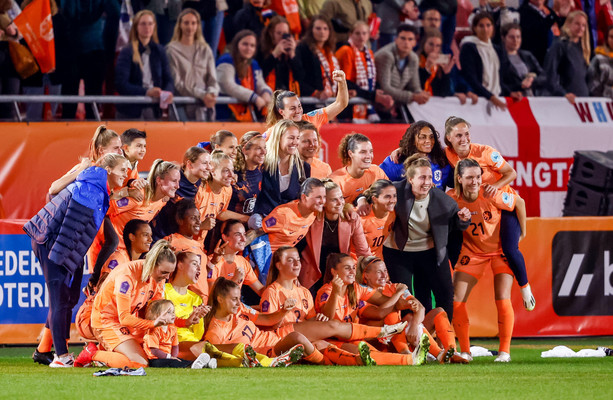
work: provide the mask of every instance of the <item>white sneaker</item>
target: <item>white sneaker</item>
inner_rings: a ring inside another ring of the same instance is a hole
[[[395,335],[399,333],[403,332],[408,323],[407,321],[404,321],[399,323],[391,325],[384,325],[381,329],[380,333],[378,334],[377,338],[384,338],[386,337]]]
[[[499,352],[499,354],[494,361],[495,362],[510,362],[511,360],[510,354],[505,352]]]
[[[535,299],[531,290],[531,288],[529,284],[528,283],[525,287],[521,288],[520,289],[523,301],[524,308],[528,311],[530,311],[534,310],[535,306]]]
[[[74,355],[71,353],[64,356],[60,356],[59,358],[57,354],[54,354],[54,358],[52,362],[49,364],[49,367],[54,368],[66,368],[73,367],[74,363]]]
[[[210,355],[206,353],[201,353],[196,360],[192,363],[191,368],[192,369],[202,369],[208,367],[209,363],[210,363],[211,359]],[[215,363],[215,368],[216,366],[216,361]]]
[[[471,353],[467,352],[461,352],[460,355],[460,357],[464,358],[465,360],[469,362],[473,361],[473,357],[472,357]]]

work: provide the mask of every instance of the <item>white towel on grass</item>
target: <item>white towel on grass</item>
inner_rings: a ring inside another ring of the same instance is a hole
[[[583,349],[576,352],[566,346],[556,346],[551,350],[545,351],[541,353],[541,358],[566,358],[577,357],[581,358],[588,357],[605,357],[606,355],[603,349]]]

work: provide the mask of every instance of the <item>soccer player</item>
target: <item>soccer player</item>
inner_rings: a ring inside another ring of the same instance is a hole
[[[492,195],[486,195],[487,187],[482,185],[482,171],[478,161],[469,158],[458,162],[455,171],[456,187],[447,193],[461,206],[469,209],[472,215],[470,227],[464,231],[462,250],[455,268],[454,279],[454,311],[453,324],[463,355],[470,359],[469,319],[466,308],[466,303],[473,287],[483,275],[485,268],[490,266],[494,275],[494,287],[498,316],[499,338],[499,354],[495,362],[510,362],[510,345],[514,321],[514,313],[510,299],[513,274],[503,254],[500,236],[502,210],[511,212],[516,209],[525,208],[525,202],[517,195],[498,190]]]
[[[145,333],[152,328],[172,323],[167,315],[162,315],[154,320],[149,320],[139,317],[140,311],[146,309],[148,302],[163,298],[163,284],[175,269],[176,257],[167,241],[160,240],[154,244],[144,260],[133,261],[115,268],[104,281],[94,301],[91,320],[92,329],[96,338],[104,350],[99,350],[94,346],[89,346],[81,352],[75,361],[75,366],[85,366],[90,364],[92,360],[102,362],[111,367],[121,368],[125,367],[136,368],[148,366],[148,359],[141,345]]]
[[[238,213],[250,216],[254,212],[256,199],[260,192],[260,185],[262,178],[262,167],[266,153],[266,141],[262,134],[256,131],[248,131],[241,137],[239,149],[234,164],[234,171],[237,177],[236,181],[232,186],[232,197],[230,201],[229,209]]]
[[[311,167],[311,176],[317,178],[322,179],[328,177],[332,172],[331,167],[326,163],[319,159],[319,154],[321,141],[321,137],[317,128],[314,124],[306,121],[300,121],[296,123],[300,133],[298,149],[301,159],[307,162]]]
[[[382,179],[374,182],[363,194],[367,202],[371,205],[371,212],[365,216],[361,217],[361,220],[365,236],[372,253],[379,258],[383,259],[382,250],[383,244],[389,235],[395,218],[395,214],[394,209],[397,202],[397,195],[395,186],[388,180]]]
[[[476,160],[482,169],[482,179],[485,189],[484,193],[485,197],[493,197],[500,190],[514,196],[519,197],[510,184],[517,176],[516,171],[507,163],[499,152],[490,146],[472,143],[470,139],[470,124],[462,118],[452,116],[445,121],[445,131],[446,155],[451,166],[455,168],[458,162],[463,159],[470,158]],[[525,207],[520,207],[512,211],[502,210],[500,225],[500,238],[503,251],[520,287],[524,306],[527,311],[532,311],[535,306],[535,300],[528,280],[524,258],[518,247],[518,242],[526,236],[526,218]]]
[[[119,265],[143,258],[150,248],[152,243],[152,233],[150,225],[145,221],[139,219],[129,220],[124,229],[123,234],[125,249],[118,249],[113,253],[100,273],[104,274],[109,272]]]
[[[378,179],[388,179],[385,173],[376,165],[372,164],[373,156],[373,149],[372,144],[367,136],[357,133],[353,133],[345,136],[342,140],[339,146],[338,152],[343,164],[342,168],[335,171],[329,177],[337,183],[340,187],[346,202],[352,203],[368,188]],[[360,199],[357,203],[359,215],[366,215],[370,209],[365,199]]]

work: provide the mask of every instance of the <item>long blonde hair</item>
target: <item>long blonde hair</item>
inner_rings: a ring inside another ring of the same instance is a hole
[[[268,139],[266,143],[266,148],[267,152],[264,160],[263,169],[267,171],[272,175],[276,175],[278,169],[279,155],[279,151],[281,139],[288,129],[293,127],[299,130],[295,122],[290,120],[285,119],[276,123],[271,129],[270,137]],[[290,156],[289,170],[292,171],[295,164],[297,167],[299,176],[299,180],[303,180],[306,176],[303,164],[298,153]]]
[[[176,264],[176,257],[170,243],[165,240],[159,240],[150,249],[145,258],[141,278],[141,282],[146,282],[151,276],[155,268],[160,262],[167,261]]]
[[[113,138],[119,138],[119,135],[114,131],[109,129],[104,125],[100,125],[96,130],[89,145],[89,157],[92,163],[96,163],[100,158],[100,148],[107,146]]]
[[[200,14],[195,10],[191,8],[185,8],[179,15],[176,22],[171,40],[171,42],[178,41],[182,40],[183,34],[180,27],[182,20],[186,15],[190,14],[195,16],[197,20],[197,28],[194,37],[194,42],[199,43],[205,45],[207,44],[204,38],[202,31],[202,24]]]
[[[177,164],[160,159],[156,159],[153,163],[150,170],[147,180],[148,184],[145,189],[144,204],[151,202],[156,193],[157,187],[157,177],[164,178],[166,174],[173,170],[179,170],[180,168]]]
[[[590,58],[591,48],[589,38],[589,27],[588,22],[589,20],[586,13],[580,10],[576,10],[569,13],[561,29],[561,35],[563,38],[570,39],[570,33],[569,29],[570,25],[576,18],[581,16],[585,18],[586,22],[586,28],[583,35],[580,39],[580,43],[582,48],[583,57],[585,61],[589,66],[590,62]]]
[[[152,41],[157,44],[159,42],[157,34],[157,23],[155,15],[152,11],[144,9],[136,13],[133,19],[132,25],[129,34],[129,40],[132,47],[133,52],[132,61],[140,66],[142,70],[143,66],[142,61],[139,50],[139,44],[140,42],[138,36],[137,28],[141,18],[146,15],[152,16],[155,26],[151,40]]]
[[[217,169],[221,164],[222,161],[226,160],[233,161],[230,157],[221,150],[214,150],[211,154],[211,165],[213,168],[213,170]],[[211,173],[208,178],[209,183],[213,181],[213,173]]]

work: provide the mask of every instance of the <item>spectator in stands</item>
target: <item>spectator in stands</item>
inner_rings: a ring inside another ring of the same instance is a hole
[[[260,43],[260,51],[258,55],[258,59],[262,69],[264,77],[269,87],[275,90],[280,89],[285,90],[289,90],[295,93],[300,94],[299,82],[302,80],[303,70],[298,57],[296,57],[296,48],[297,44],[290,32],[290,27],[288,22],[284,17],[276,16],[270,20],[270,22],[263,31]]]
[[[422,17],[422,30],[432,29],[441,30],[441,26],[442,18],[441,14],[435,9],[430,9],[423,12]],[[455,63],[458,68],[460,67],[459,62],[459,48],[455,39],[453,37],[450,43],[442,42],[441,52],[447,54],[452,54]],[[423,36],[421,39],[423,44]]]
[[[456,15],[458,8],[458,0],[422,0],[419,5],[420,11],[425,12],[426,10],[435,9],[441,14],[441,20],[440,29],[443,35],[443,49],[446,53],[450,47],[454,37],[456,25]]]
[[[540,65],[543,65],[547,49],[551,40],[552,32],[552,28],[559,20],[558,15],[547,5],[545,0],[525,0],[519,9],[520,17],[520,23],[523,35],[531,40],[522,41],[522,49],[530,51],[536,58]],[[559,27],[563,24],[558,23]]]
[[[157,27],[157,33],[159,42],[162,46],[168,44],[171,39],[179,14],[181,10],[182,2],[181,0],[148,0],[145,8],[153,12],[155,16]],[[146,0],[143,1],[144,4]]]
[[[506,104],[504,100],[497,97],[501,94],[500,71],[500,58],[499,51],[493,45],[491,41],[494,31],[494,21],[491,15],[486,12],[481,12],[475,15],[471,24],[473,35],[465,37],[462,41],[460,47],[460,52],[461,74],[473,92],[480,97],[484,97],[490,101],[496,107],[502,109],[506,109]]]
[[[561,30],[561,37],[554,42],[547,52],[543,68],[547,77],[546,88],[547,94],[553,96],[565,96],[573,105],[577,96],[589,96],[589,91],[587,83],[587,75],[590,57],[589,33],[587,29],[587,15],[582,11],[572,11],[568,16]]]
[[[514,23],[503,25],[501,32],[503,44],[501,64],[501,71],[503,94],[511,97],[516,101],[520,100],[524,96],[535,96],[545,84],[547,79],[540,65],[535,57],[529,51],[520,49],[522,41],[522,34],[521,25]]]
[[[228,3],[224,0],[209,1],[191,0],[183,1],[183,9],[191,8],[197,11],[201,18],[202,22],[202,30],[205,42],[208,43],[215,58],[217,58],[218,50],[224,19],[225,12],[228,8]]]
[[[223,28],[225,41],[226,45],[230,43],[238,29],[242,29],[234,25],[234,16],[243,8],[244,4],[244,0],[225,0],[228,7],[224,14]]]
[[[173,36],[166,49],[167,54],[176,94],[183,96],[190,96],[202,100],[204,107],[200,105],[185,105],[186,116],[192,120],[203,121],[212,120],[216,99],[219,92],[215,67],[215,60],[211,49],[203,38],[200,16],[196,10],[187,8],[179,15]]]
[[[391,95],[396,105],[396,110],[399,105],[405,105],[414,101],[419,104],[423,104],[427,102],[430,97],[429,93],[422,91],[419,78],[419,58],[412,50],[415,46],[417,40],[418,32],[417,28],[406,24],[401,24],[398,28],[397,36],[394,42],[389,44],[378,50],[375,54],[375,58],[377,73],[377,79],[382,90],[387,94]]]
[[[159,100],[164,92],[168,92],[166,102],[172,102],[173,83],[166,53],[157,40],[155,15],[149,10],[141,10],[134,17],[129,37],[130,44],[121,50],[117,59],[115,82],[117,90],[120,95],[140,96],[148,96]],[[117,104],[117,119],[135,119],[154,120],[159,119],[160,113],[159,107],[138,105]]]
[[[592,96],[607,97],[613,99],[613,25],[611,25],[606,32],[604,45],[596,48],[595,52],[596,54],[591,63],[588,72],[588,78],[590,93]]]
[[[282,120],[273,126],[266,144],[266,155],[264,161],[262,174],[261,187],[267,189],[260,192],[256,200],[254,212],[260,215],[260,218],[267,215],[277,206],[300,198],[300,185],[312,175],[310,165],[301,159],[298,152],[299,130],[295,122],[288,120]],[[250,219],[250,227],[252,227],[252,219]],[[255,220],[259,218],[254,214]]]
[[[501,43],[501,37],[500,35],[501,27],[510,23],[519,23],[519,13],[515,8],[507,7],[506,0],[479,0],[479,5],[473,10],[472,15],[475,15],[482,12],[487,12],[493,17],[494,23],[494,35],[491,40],[497,45]]]
[[[233,26],[239,29],[248,29],[252,31],[256,34],[256,37],[260,37],[266,25],[269,23],[270,19],[276,15],[276,13],[268,8],[270,0],[248,0],[244,5],[242,9],[237,12],[233,19]],[[225,39],[229,40],[232,38],[227,38]]]
[[[452,84],[451,72],[454,66],[453,58],[448,54],[441,54],[442,42],[442,34],[438,29],[426,28],[422,38],[419,54],[419,75],[422,89],[431,95],[439,97],[446,97],[454,95]],[[466,101],[466,94],[462,93],[455,93],[463,105]],[[473,103],[477,100],[476,95],[470,93],[474,96]]]
[[[349,32],[357,21],[367,21],[373,10],[371,0],[326,0],[321,9],[320,14],[331,22],[335,32],[338,42],[342,43],[347,41]]]
[[[235,35],[230,47],[230,53],[223,54],[217,61],[217,75],[222,94],[235,98],[244,104],[228,104],[236,121],[253,121],[252,113],[248,105],[253,104],[260,113],[271,102],[272,90],[265,82],[259,65],[255,59],[257,36],[252,30],[242,30]],[[228,114],[227,107],[218,107],[218,112],[220,117]]]
[[[18,40],[18,32],[16,26],[12,23],[12,19],[9,13],[13,4],[13,0],[2,0],[0,3],[0,95],[19,94],[20,77],[15,70],[12,60],[9,53],[9,40]],[[0,103],[0,119],[12,119],[14,112],[10,103]]]
[[[309,21],[315,16],[319,15],[322,7],[325,1],[326,0],[298,0],[301,18],[307,21]]]
[[[372,103],[378,103],[385,109],[390,109],[393,105],[393,100],[391,96],[384,93],[383,90],[376,89],[376,70],[374,53],[368,48],[368,44],[370,31],[369,25],[363,21],[357,21],[351,31],[348,43],[342,46],[337,50],[336,54],[340,67],[346,74],[350,97],[357,97],[368,100]],[[378,122],[380,119],[372,104],[356,104],[341,114],[341,118],[352,120],[357,123]]]
[[[338,70],[339,66],[338,61],[334,55],[336,41],[332,26],[329,20],[322,16],[316,16],[311,21],[311,23],[304,37],[296,49],[296,53],[304,70],[310,72],[303,74],[303,80],[299,82],[302,96],[312,96],[324,100],[334,96],[337,91],[337,83],[333,78],[333,71]]]
[[[419,10],[415,13],[416,5],[415,0],[383,0],[375,6],[377,16],[381,19],[379,38],[377,42],[377,48],[380,48],[394,41],[396,35],[397,29],[401,22],[400,16],[408,16],[409,19],[414,18],[418,18]]]

